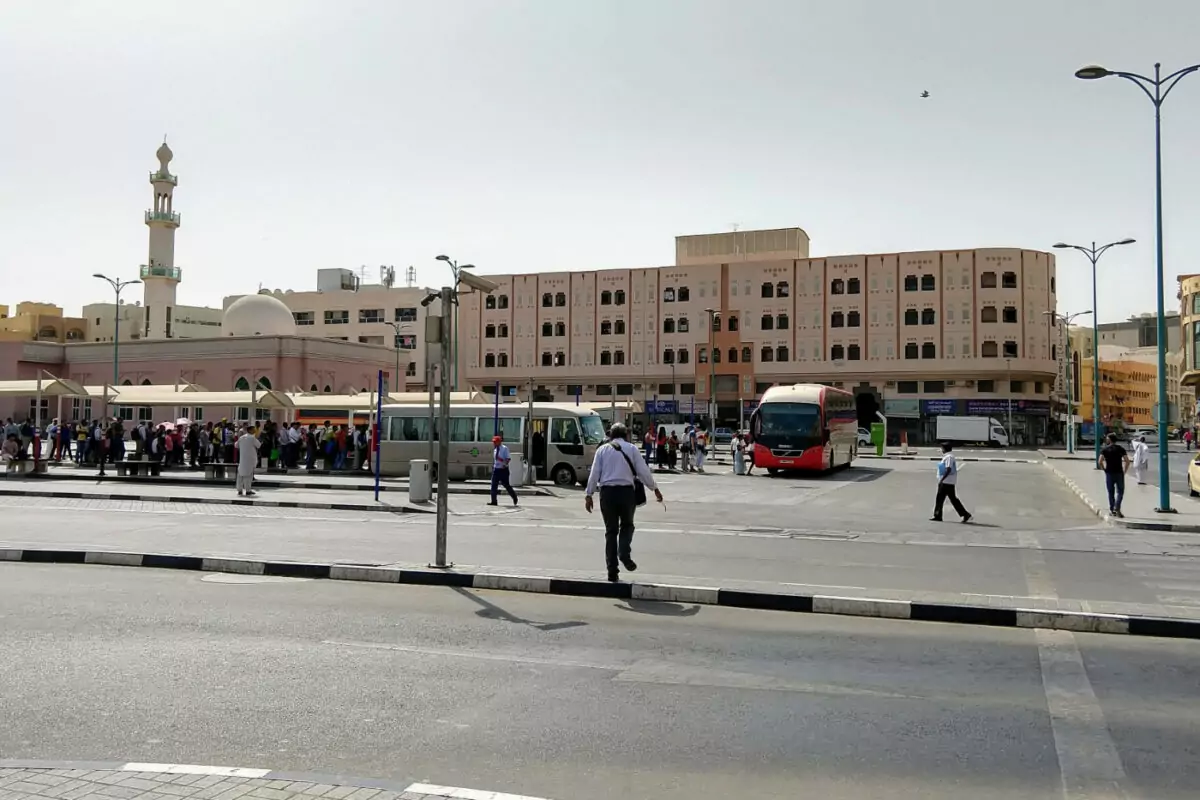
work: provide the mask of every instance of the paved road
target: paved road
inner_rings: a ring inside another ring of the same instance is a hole
[[[837,800],[890,798],[1062,800],[1089,797],[1193,798],[1200,781],[1200,719],[1192,712],[1200,673],[1200,643],[998,629],[441,589],[283,580],[229,583],[230,577],[102,567],[0,564],[0,596],[6,644],[0,651],[1,757],[221,764],[431,782],[570,800],[822,797]]]
[[[820,479],[778,479],[711,474],[663,478],[667,509],[653,504],[640,512],[635,548],[640,580],[750,588],[811,587],[823,593],[868,594],[879,592],[994,594],[1174,606],[1200,610],[1200,544],[1193,535],[1132,531],[1104,526],[1045,468],[1036,464],[973,464],[962,472],[963,492],[980,524],[932,523],[926,519],[931,466],[922,462],[890,462]],[[0,531],[0,547],[59,547],[257,557],[374,564],[428,562],[433,552],[433,520],[426,516],[161,503],[0,498],[5,524]],[[583,511],[581,492],[563,498],[529,498],[520,509],[479,507],[454,514],[449,532],[450,558],[458,563],[523,572],[597,576],[603,573],[602,522]]]

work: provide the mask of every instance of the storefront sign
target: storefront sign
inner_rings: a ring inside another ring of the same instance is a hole
[[[951,415],[955,414],[955,401],[952,399],[936,399],[932,400],[920,400],[921,414],[928,416],[945,414],[946,415]]]
[[[1005,399],[966,400],[966,414],[973,416],[999,416],[1006,415],[1009,410],[1009,401]],[[1035,401],[1012,399],[1011,404],[1012,414],[1042,416],[1048,416],[1050,411],[1049,401]]]
[[[751,414],[759,407],[759,400],[743,400],[743,410],[745,414]]]
[[[650,414],[676,414],[678,409],[678,404],[676,400],[652,400],[646,402],[646,411]]]
[[[883,412],[886,417],[901,417],[916,418],[920,416],[920,402],[916,399],[889,399],[884,401],[884,407]]]

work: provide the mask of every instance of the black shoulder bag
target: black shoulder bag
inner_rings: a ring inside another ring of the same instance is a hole
[[[639,507],[644,506],[648,502],[645,487],[638,477],[635,469],[629,456],[618,443],[612,441],[611,446],[621,453],[630,468],[634,483],[635,505]]]

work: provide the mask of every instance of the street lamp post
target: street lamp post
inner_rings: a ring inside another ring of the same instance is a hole
[[[1100,371],[1098,353],[1098,311],[1093,316],[1093,404],[1093,426],[1094,452],[1098,468],[1101,445],[1102,427],[1100,411]],[[1090,261],[1092,269],[1093,309],[1098,309],[1097,288],[1097,262],[1104,253],[1112,247],[1131,244],[1136,241],[1130,237],[1122,240],[1111,242],[1100,247],[1093,241],[1090,247],[1059,242],[1052,246],[1058,249],[1074,249],[1084,254]]]
[[[1014,442],[1014,432],[1012,426],[1012,387],[1011,358],[1005,358],[1006,363],[1007,383],[1007,430],[1010,447]]]
[[[1071,322],[1077,317],[1092,314],[1092,310],[1088,310],[1067,314],[1061,314],[1051,311],[1045,311],[1044,314],[1054,316],[1063,326],[1065,343],[1066,375],[1065,387],[1067,398],[1067,431],[1066,442],[1068,454],[1074,454],[1073,396],[1071,378],[1073,365],[1071,360],[1069,330]]]
[[[1155,168],[1157,303],[1157,393],[1158,397],[1156,418],[1160,443],[1159,454],[1159,506],[1156,511],[1171,514],[1169,483],[1170,468],[1167,441],[1167,413],[1168,405],[1166,363],[1166,329],[1164,295],[1161,131],[1161,106],[1170,92],[1184,76],[1200,70],[1200,64],[1183,68],[1163,77],[1160,63],[1155,63],[1153,78],[1129,72],[1109,70],[1097,65],[1086,66],[1076,71],[1075,76],[1080,79],[1091,80],[1115,76],[1131,81],[1151,100],[1155,110]]]
[[[122,290],[128,286],[142,283],[137,279],[125,281],[108,277],[96,272],[93,277],[104,280],[113,288],[115,295],[113,348],[113,367],[112,386],[119,385],[119,331],[120,309],[120,295]],[[105,405],[104,413],[107,417],[107,392],[104,393]]]
[[[712,308],[707,308],[709,335],[709,356],[710,370],[709,393],[710,400],[709,417],[709,434],[713,435],[716,425],[717,400],[716,396],[715,377],[716,356],[715,351],[715,328],[716,310]]]
[[[475,270],[474,265],[470,264],[459,265],[457,261],[444,254],[436,256],[436,260],[444,262],[450,267],[454,281],[453,286],[454,292],[453,296],[455,305],[452,321],[451,342],[451,357],[452,361],[451,370],[451,391],[457,391],[458,347],[458,318],[457,297],[461,270]],[[450,309],[443,309],[443,313],[449,313]]]
[[[400,349],[400,337],[402,328],[412,328],[412,323],[400,323],[387,320],[386,324],[394,330],[394,338],[393,343],[396,355],[396,361],[394,387],[394,391],[399,393],[400,389],[400,364],[401,358]]]

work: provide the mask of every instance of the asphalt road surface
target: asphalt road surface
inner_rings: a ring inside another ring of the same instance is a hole
[[[189,574],[142,569],[0,563],[0,600],[5,646],[0,649],[0,758],[103,760],[235,765],[472,786],[562,800],[768,798],[987,800],[1135,797],[1192,799],[1200,782],[1200,722],[1193,710],[1200,681],[1200,643],[832,617],[458,590]]]

